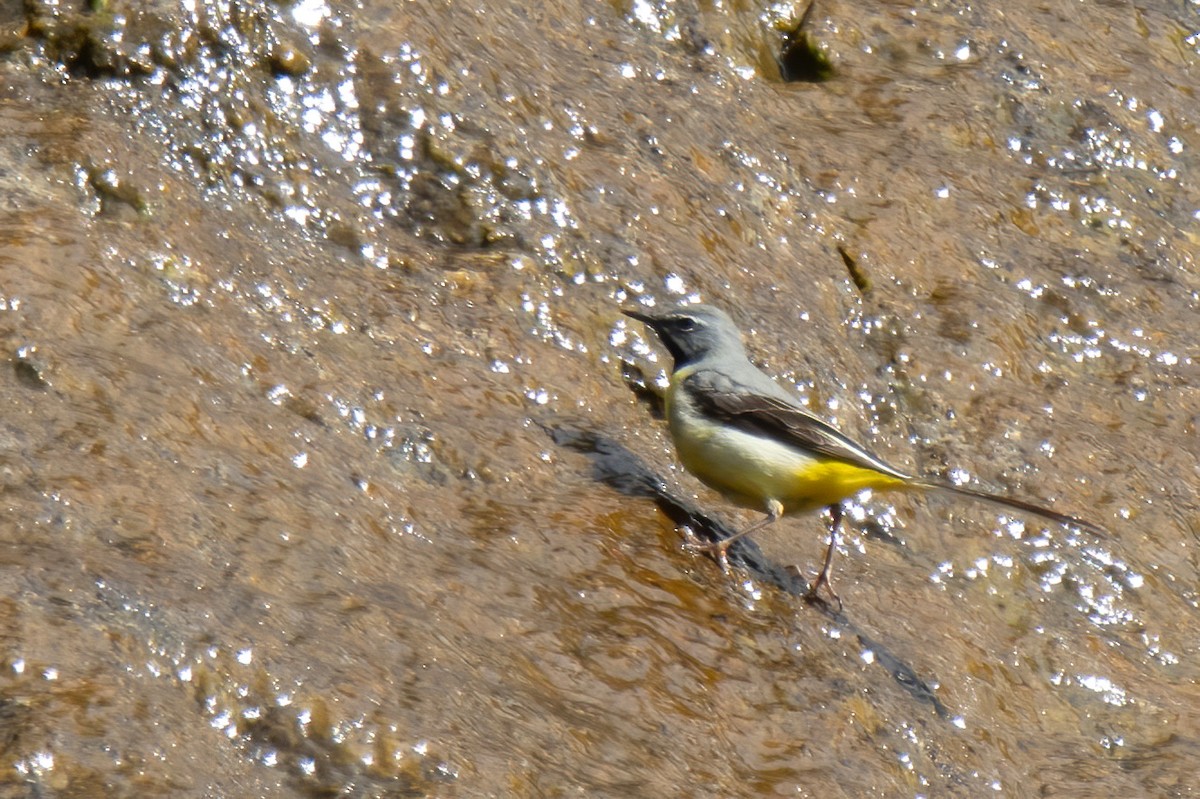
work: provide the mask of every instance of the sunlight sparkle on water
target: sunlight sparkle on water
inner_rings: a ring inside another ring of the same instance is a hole
[[[308,28],[315,28],[325,19],[331,16],[331,10],[325,0],[299,0],[291,9],[292,18],[299,24]]]
[[[1079,675],[1075,680],[1083,687],[1099,694],[1106,703],[1118,706],[1122,706],[1128,703],[1126,691],[1113,683],[1110,679],[1097,675]]]

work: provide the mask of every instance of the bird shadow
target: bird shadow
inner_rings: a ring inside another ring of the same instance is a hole
[[[701,541],[713,542],[729,537],[734,530],[705,514],[694,504],[671,493],[665,481],[634,453],[615,440],[584,426],[567,424],[542,425],[542,428],[557,446],[584,454],[590,459],[595,479],[626,496],[653,499],[659,507],[677,526],[686,527]],[[727,553],[730,566],[749,573],[758,581],[799,599],[855,636],[861,645],[872,652],[875,664],[884,669],[897,684],[913,698],[931,707],[939,717],[949,720],[951,713],[912,666],[858,626],[842,609],[810,596],[808,583],[793,565],[783,565],[771,559],[748,537],[732,543]]]

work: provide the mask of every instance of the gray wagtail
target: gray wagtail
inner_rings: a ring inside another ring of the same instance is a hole
[[[665,412],[678,456],[687,470],[735,504],[764,511],[767,516],[725,539],[697,547],[714,553],[727,569],[726,552],[732,543],[777,521],[783,514],[827,508],[831,515],[830,538],[822,569],[805,596],[814,600],[821,585],[841,604],[831,585],[830,568],[842,512],[841,503],[863,490],[936,489],[995,503],[1100,534],[1101,528],[1077,518],[1024,501],[928,478],[911,476],[897,470],[803,408],[793,396],[748,360],[739,330],[726,312],[707,305],[693,305],[660,312],[622,311],[652,328],[673,357],[674,367],[665,396]]]

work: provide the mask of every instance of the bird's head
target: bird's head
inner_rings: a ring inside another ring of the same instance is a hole
[[[716,307],[705,305],[691,305],[660,311],[622,310],[625,315],[643,322],[654,330],[673,357],[675,370],[714,354],[725,354],[745,358],[745,353],[740,332],[729,315]]]

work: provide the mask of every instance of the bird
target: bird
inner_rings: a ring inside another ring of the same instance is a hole
[[[739,328],[726,312],[712,305],[696,304],[660,311],[625,309],[621,313],[650,327],[674,359],[669,384],[664,396],[665,414],[676,453],[686,470],[738,506],[759,510],[766,516],[719,541],[690,545],[713,554],[728,571],[727,551],[732,544],[777,522],[783,515],[825,509],[831,514],[829,541],[821,569],[804,596],[811,601],[822,601],[818,593],[823,586],[840,608],[842,603],[832,584],[831,567],[845,501],[865,490],[934,490],[988,502],[1102,535],[1104,530],[1093,523],[1024,500],[951,483],[940,478],[910,475],[892,466],[802,406],[797,398],[749,360]]]

